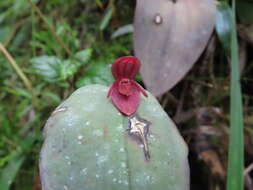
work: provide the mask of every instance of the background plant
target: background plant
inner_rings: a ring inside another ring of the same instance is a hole
[[[110,72],[110,65],[113,60],[123,55],[133,54],[132,31],[133,14],[135,5],[134,1],[127,1],[119,0],[115,1],[87,0],[78,1],[62,0],[33,1],[23,0],[5,0],[0,2],[0,42],[13,58],[16,64],[28,80],[31,86],[27,85],[10,63],[9,59],[1,51],[0,59],[0,190],[15,189],[20,190],[39,189],[38,172],[38,154],[43,139],[42,130],[46,120],[56,106],[76,89],[84,85],[97,83],[107,85],[111,83],[113,79]],[[216,31],[212,36],[204,53],[187,76],[169,92],[159,98],[160,102],[179,127],[190,148],[191,180],[192,189],[225,189],[228,148],[228,134],[230,118],[230,93],[229,89],[230,81],[230,52],[235,43],[231,44],[231,31],[237,29],[238,37],[239,55],[238,59],[240,65],[244,119],[245,151],[245,166],[244,175],[245,185],[249,190],[252,185],[252,164],[253,160],[252,141],[253,137],[252,102],[252,48],[253,40],[252,35],[253,5],[251,1],[245,0],[238,0],[236,8],[237,14],[236,25],[231,22],[231,9],[229,5],[219,8],[216,23]],[[237,90],[232,95],[241,100]],[[237,147],[230,146],[232,150],[237,151]],[[240,166],[234,172],[241,171]],[[137,80],[141,81],[140,75]]]

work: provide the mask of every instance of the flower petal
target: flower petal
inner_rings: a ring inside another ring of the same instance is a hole
[[[117,107],[118,110],[126,115],[130,115],[134,113],[136,110],[140,102],[140,92],[134,84],[133,89],[131,96],[126,96],[119,93],[118,88],[117,82],[114,82],[114,83],[109,91],[110,92],[110,96],[112,99],[113,104]]]
[[[132,82],[141,93],[146,97],[148,97],[148,95],[144,88],[138,83],[134,81],[132,81]]]
[[[118,84],[117,83],[116,80],[113,84],[112,82],[111,88],[110,86],[109,90],[107,94],[107,98],[109,98],[111,96],[112,92],[113,89],[117,87],[114,86]]]
[[[126,78],[133,79],[138,72],[140,68],[140,62],[137,57],[131,56],[125,56],[116,60],[112,65],[112,72],[115,79]]]
[[[134,82],[133,80],[122,78],[124,79],[119,80],[118,89],[120,94],[127,96],[128,96],[132,95],[133,87],[133,85],[135,89]]]

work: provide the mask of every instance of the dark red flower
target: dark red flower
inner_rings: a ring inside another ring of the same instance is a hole
[[[112,71],[113,75],[116,80],[115,81],[111,86],[109,90],[108,95],[107,97],[111,97],[113,103],[119,110],[120,111],[126,115],[130,115],[134,113],[136,110],[140,102],[140,93],[147,97],[148,96],[146,92],[138,83],[133,80],[135,76],[138,72],[140,68],[140,62],[136,57],[132,56],[125,56],[116,60],[112,65]]]

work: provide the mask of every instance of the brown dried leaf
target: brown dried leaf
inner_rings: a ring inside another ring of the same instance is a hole
[[[137,0],[134,27],[134,39],[135,53],[142,63],[141,73],[146,86],[151,92],[157,96],[164,93],[178,83],[190,69],[203,51],[206,45],[214,27],[216,6],[214,0],[178,0],[174,2],[173,0]]]

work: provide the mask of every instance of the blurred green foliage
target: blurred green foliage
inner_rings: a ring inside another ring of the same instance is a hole
[[[34,0],[33,1],[42,13],[44,18],[47,22],[46,24],[41,17],[32,7],[28,0],[5,0],[0,2],[0,41],[14,58],[20,68],[32,83],[32,91],[26,89],[23,83],[4,55],[0,53],[0,128],[0,190],[14,189],[23,190],[32,189],[35,183],[35,180],[38,175],[38,153],[40,149],[42,141],[42,128],[53,109],[64,99],[70,95],[75,89],[85,85],[96,83],[100,84],[109,85],[112,83],[113,79],[110,69],[111,63],[120,56],[124,55],[128,55],[132,53],[132,34],[128,33],[120,35],[112,39],[111,37],[115,31],[120,28],[132,23],[134,2],[120,0],[116,1],[88,0],[48,0],[44,1]],[[52,27],[59,38],[62,39],[73,55],[71,57],[51,32],[47,23]]]

